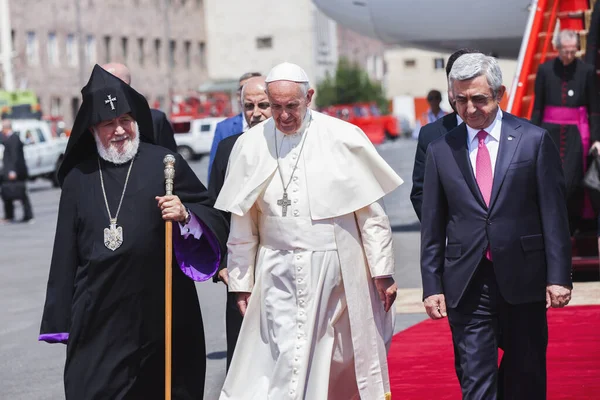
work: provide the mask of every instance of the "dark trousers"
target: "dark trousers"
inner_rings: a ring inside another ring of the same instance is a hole
[[[465,400],[493,400],[497,399],[516,400],[546,400],[546,351],[548,338],[545,302],[511,305],[505,301],[499,291],[491,262],[485,259],[481,262],[466,292],[457,307],[448,309],[448,316],[453,338],[456,371]],[[498,369],[498,350],[500,346],[504,352]]]
[[[23,221],[31,220],[33,217],[32,207],[27,193],[24,186],[26,184],[23,182],[17,182],[23,185],[23,190],[20,190],[18,196],[14,197],[12,196],[9,198],[3,194],[2,198],[4,205],[4,218],[7,220],[14,220],[14,200],[18,200],[21,201],[23,208]],[[7,185],[11,185],[8,182],[3,184],[3,192],[7,190]]]
[[[231,292],[227,292],[226,317],[226,329],[227,351],[227,359],[226,368],[229,369],[242,323],[243,318],[237,306],[237,293]]]

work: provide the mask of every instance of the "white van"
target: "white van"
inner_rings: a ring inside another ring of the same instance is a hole
[[[11,121],[14,134],[17,134],[24,145],[24,155],[29,174],[30,179],[40,178],[39,177],[51,179],[53,183],[57,187],[56,173],[64,154],[68,139],[66,138],[54,138],[49,125],[47,121],[31,119],[15,119]],[[0,170],[4,152],[4,146],[0,145]]]
[[[175,135],[174,135],[177,146],[178,153],[181,154],[184,159],[189,160],[197,159],[210,153],[211,148],[217,124],[226,118],[220,117],[209,117],[211,118],[193,119],[178,118],[171,121]]]

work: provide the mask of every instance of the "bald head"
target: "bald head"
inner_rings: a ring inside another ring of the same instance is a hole
[[[8,135],[12,130],[12,125],[11,121],[7,119],[3,119],[1,125],[1,131],[6,135]]]
[[[105,70],[118,78],[122,80],[129,85],[131,84],[131,76],[130,71],[126,65],[118,63],[108,63],[100,66]]]
[[[266,88],[265,77],[261,76],[248,79],[242,88],[241,96],[244,116],[249,126],[252,127],[271,117],[271,111],[269,102],[266,93]]]

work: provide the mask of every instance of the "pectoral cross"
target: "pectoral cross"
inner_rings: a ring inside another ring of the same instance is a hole
[[[112,97],[112,99],[110,94],[106,97],[108,97],[108,100],[105,100],[105,104],[109,104],[110,102],[111,110],[115,110],[115,108],[113,102],[117,100],[115,97]]]
[[[282,208],[282,215],[284,218],[287,214],[287,208],[292,204],[291,200],[288,199],[288,196],[286,191],[284,191],[282,199],[277,200],[277,205],[281,206]]]

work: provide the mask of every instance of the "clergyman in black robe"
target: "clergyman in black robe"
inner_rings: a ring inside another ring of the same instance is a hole
[[[571,233],[576,230],[581,218],[590,219],[595,218],[589,199],[585,196],[582,181],[587,166],[590,149],[600,140],[600,100],[595,89],[596,85],[596,75],[593,67],[576,58],[578,46],[576,33],[564,30],[560,33],[557,45],[560,56],[539,66],[535,83],[535,100],[531,122],[548,130],[560,153],[566,180],[569,218]]]
[[[33,218],[33,213],[31,204],[26,189],[26,182],[28,178],[28,170],[24,154],[24,146],[19,137],[19,135],[13,132],[11,120],[2,120],[2,131],[0,134],[4,148],[0,180],[2,191],[2,198],[4,205],[4,221],[14,221],[14,201],[17,200],[21,201],[23,208],[23,217],[22,222],[30,222]]]
[[[213,203],[205,188],[184,160],[176,154],[173,196],[165,196],[163,159],[169,153],[167,149],[151,144],[152,122],[148,105],[144,97],[120,80],[96,65],[88,83],[82,90],[83,98],[58,176],[62,188],[55,239],[39,340],[67,343],[64,383],[67,400],[124,399],[161,399],[164,395],[164,316],[165,220],[173,220],[173,289],[172,392],[174,400],[203,399],[205,374],[205,348],[202,319],[194,281],[208,280],[216,271],[226,247],[227,222],[221,213],[212,207]]]

